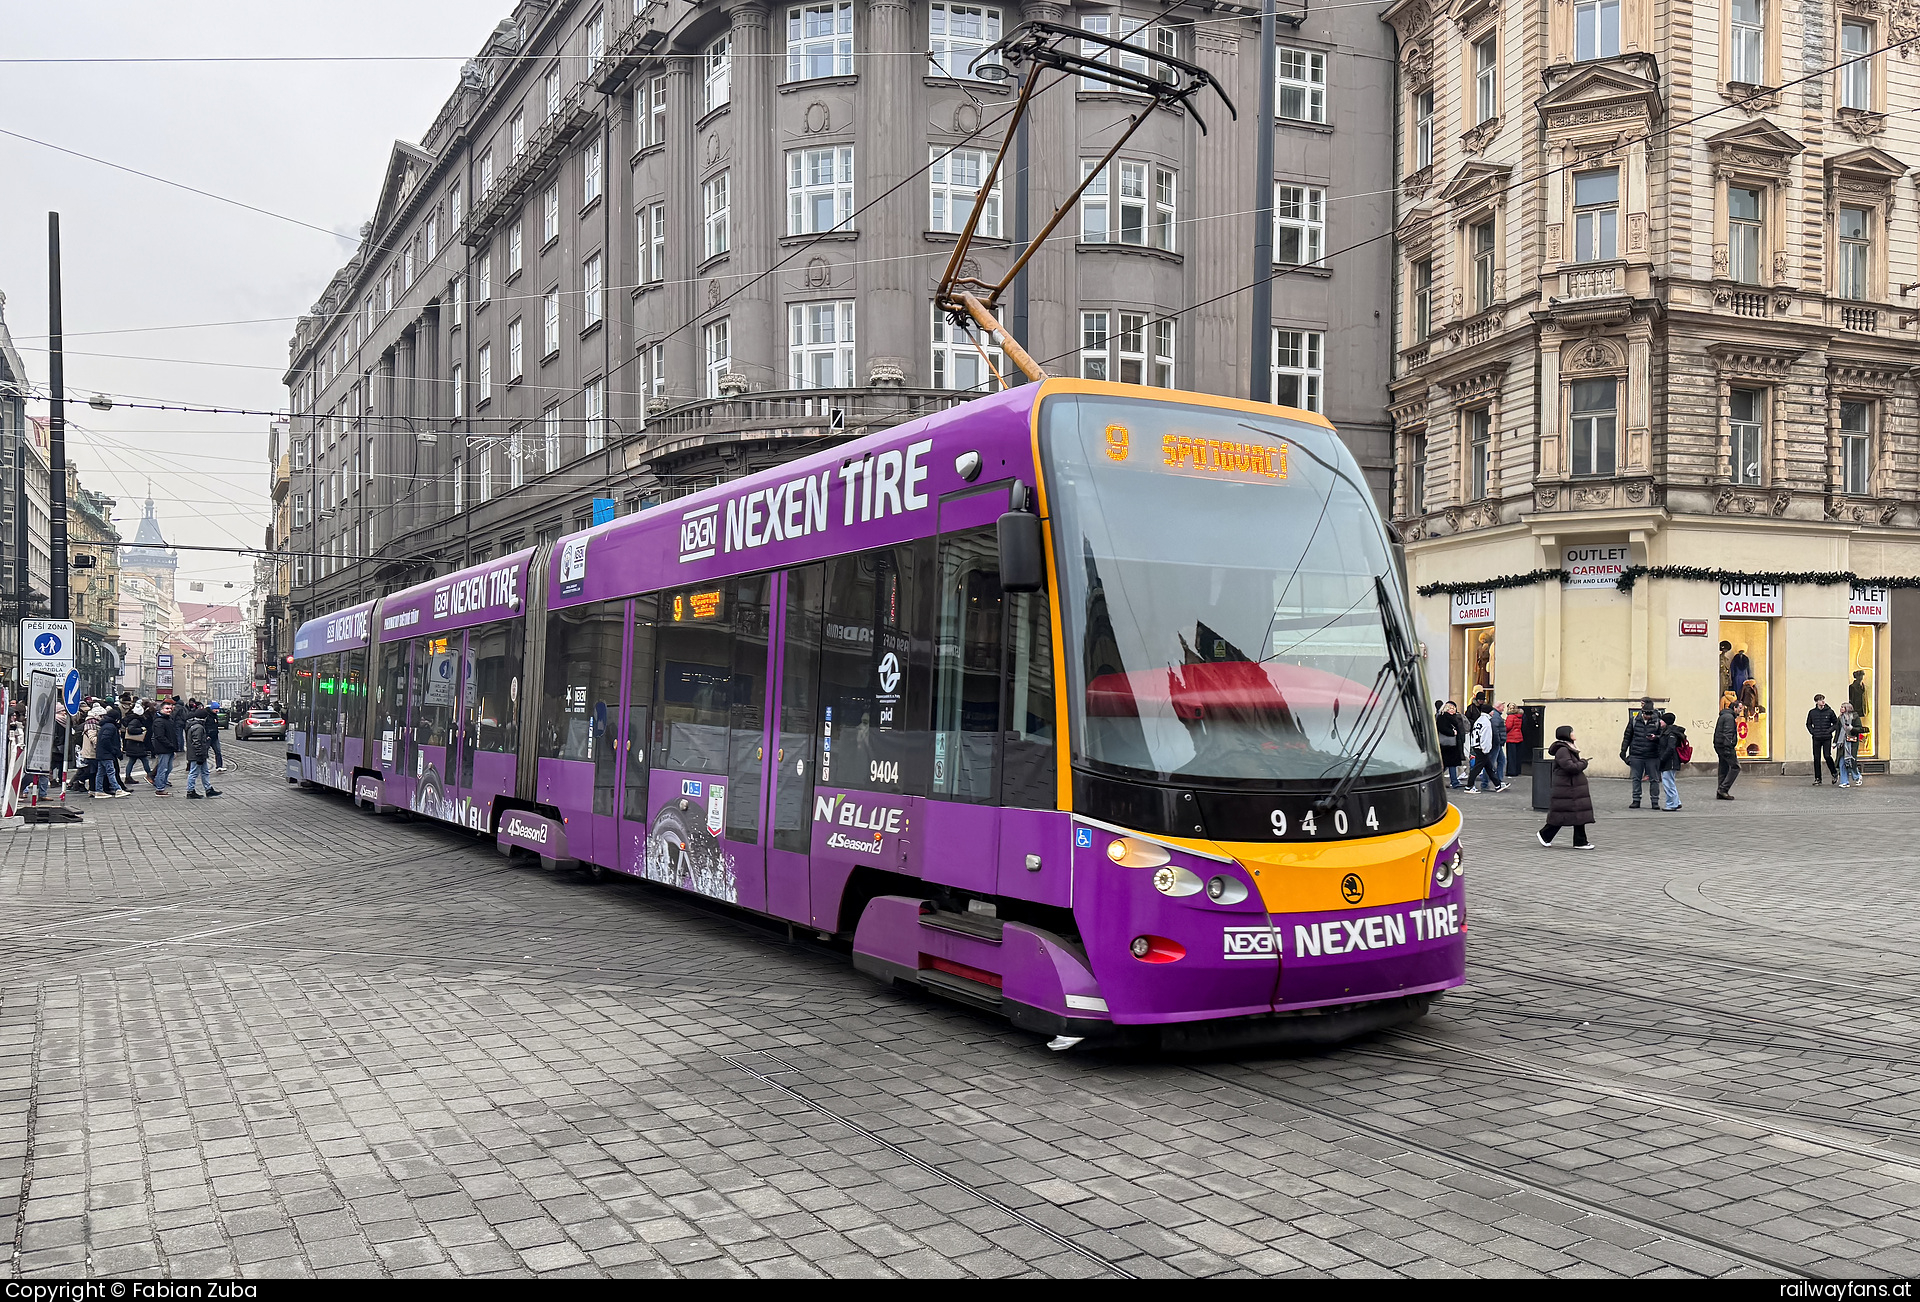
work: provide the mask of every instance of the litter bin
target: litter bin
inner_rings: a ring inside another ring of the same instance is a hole
[[[1547,759],[1544,749],[1535,749],[1532,753],[1531,773],[1532,781],[1532,805],[1535,810],[1550,811],[1553,766]]]

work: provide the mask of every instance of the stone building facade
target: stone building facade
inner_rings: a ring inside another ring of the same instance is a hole
[[[1804,717],[1814,693],[1861,701],[1869,717],[1868,755],[1913,768],[1920,754],[1920,592],[1857,592],[1813,575],[1920,576],[1920,425],[1913,368],[1920,316],[1915,162],[1920,160],[1920,63],[1899,51],[1910,7],[1858,0],[1787,5],[1780,0],[1557,0],[1553,5],[1401,0],[1385,13],[1400,48],[1393,501],[1415,584],[1481,589],[1436,593],[1416,604],[1436,694],[1544,703],[1547,724],[1573,723],[1608,764],[1626,703],[1652,693],[1704,740],[1728,691],[1756,682],[1737,702],[1744,758],[1806,764]],[[1647,576],[1623,592],[1610,576],[1622,564],[1796,576],[1774,586]],[[1569,575],[1492,590],[1485,583],[1538,570]]]
[[[524,0],[491,37],[419,144],[397,143],[362,247],[324,290],[290,342],[288,463],[275,482],[295,620],[589,524],[598,497],[622,514],[844,437],[943,408],[993,380],[974,340],[934,317],[931,295],[999,142],[1016,89],[971,68],[981,49],[1029,18],[1124,35],[1136,50],[1112,56],[1146,69],[1160,52],[1195,61],[1219,78],[1239,110],[1200,100],[1207,133],[1191,113],[1155,114],[1028,267],[1025,309],[1008,322],[1050,370],[1240,395],[1253,388],[1326,413],[1347,437],[1383,499],[1393,478],[1386,398],[1391,257],[1391,208],[1392,34],[1369,13],[1340,5],[1281,25],[1276,120],[1259,123],[1258,24],[1241,8],[1142,4],[843,2]],[[1140,101],[1074,79],[1038,94],[1027,132],[1026,211],[1036,232],[1125,125]],[[1275,132],[1276,257],[1298,266],[1277,283],[1272,320],[1255,327],[1247,294],[1258,184],[1247,170],[1259,129]],[[1015,257],[1023,179],[1010,161],[972,255],[988,275]],[[1255,334],[1265,361],[1250,375]]]

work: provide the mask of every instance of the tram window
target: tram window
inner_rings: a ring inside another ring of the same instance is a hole
[[[521,687],[523,625],[516,621],[487,625],[469,632],[469,664],[471,677],[466,691],[467,736],[474,749],[496,753],[515,753],[518,748],[518,709]]]
[[[755,840],[758,834],[768,641],[767,575],[733,577],[716,584],[663,594],[658,618],[655,763],[669,769],[712,776],[725,774],[725,836],[739,840]]]
[[[367,649],[357,649],[343,653],[341,678],[339,689],[345,712],[345,733],[347,737],[364,738],[366,721]]]
[[[338,710],[340,697],[338,686],[341,657],[336,653],[316,658],[316,732],[334,736],[339,730]]]
[[[652,743],[651,725],[658,597],[649,595],[635,598],[631,641],[632,649],[627,727],[627,760],[623,814],[626,818],[645,821],[651,816],[648,807],[649,754]]]
[[[805,852],[811,845],[811,798],[817,766],[815,761],[824,576],[824,566],[813,565],[791,571],[788,576],[777,761],[775,766],[773,844],[776,849]]]
[[[930,727],[934,550],[932,540],[921,541],[833,559],[827,563],[820,688],[822,730],[819,783],[824,786],[917,795],[929,794],[932,763]]]
[[[615,806],[614,786],[625,601],[613,600],[550,613],[548,622],[539,755],[551,758],[591,762],[594,766],[593,813],[612,814]]]
[[[725,803],[725,836],[738,841],[754,841],[758,837],[762,787],[770,616],[767,575],[732,578],[723,585],[733,599],[733,692],[728,719],[729,738],[728,793]]]
[[[410,706],[404,717],[406,721],[406,732],[395,740],[401,753],[396,754],[396,766],[403,772],[408,772],[411,759],[409,743],[416,746],[422,738],[420,718],[425,708],[425,690],[429,639],[419,638],[405,644],[410,649],[409,694]]]
[[[996,804],[998,797],[996,763],[1002,740],[1001,718],[1004,600],[999,581],[997,543],[994,529],[984,527],[941,539],[934,672],[932,792],[936,797],[971,803]]]
[[[1015,594],[1008,600],[1008,705],[1005,750],[1002,757],[1001,804],[1012,807],[1048,809],[1057,808],[1055,703],[1050,602],[1046,591]]]
[[[400,734],[405,725],[405,700],[408,644],[403,642],[381,648],[379,676],[375,685],[373,750],[367,762],[377,762],[385,769],[392,770],[400,765],[403,758],[399,753]]]
[[[313,668],[312,660],[302,660],[291,666],[284,685],[283,698],[291,729],[305,731],[309,726],[310,691]]]
[[[459,637],[457,633],[449,637],[424,637],[415,640],[416,693],[413,714],[414,741],[418,745],[445,747],[451,745],[458,675]]]

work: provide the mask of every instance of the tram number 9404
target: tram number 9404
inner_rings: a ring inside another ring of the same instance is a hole
[[[1348,836],[1350,823],[1348,812],[1344,809],[1335,809],[1324,828],[1336,836]],[[1310,809],[1298,819],[1297,828],[1311,837],[1320,835],[1323,827],[1314,810]],[[1275,809],[1269,816],[1274,837],[1286,837],[1289,830],[1289,823],[1285,809]],[[1369,805],[1362,821],[1363,825],[1371,831],[1379,831],[1380,825],[1375,806]]]

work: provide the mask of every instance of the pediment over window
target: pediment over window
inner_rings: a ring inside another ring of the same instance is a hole
[[[1866,147],[1829,158],[1824,164],[1829,177],[1842,178],[1850,182],[1867,184],[1879,189],[1889,189],[1894,182],[1902,178],[1910,170],[1898,158],[1878,148]]]
[[[1634,121],[1657,122],[1665,113],[1658,82],[1614,63],[1593,63],[1579,66],[1540,96],[1535,105],[1551,130],[1565,130],[1618,121],[1623,127]]]
[[[1457,208],[1473,208],[1487,202],[1498,202],[1503,199],[1512,174],[1512,166],[1479,162],[1469,162],[1460,169],[1439,196],[1442,202]]]
[[[1483,19],[1497,16],[1500,11],[1500,0],[1454,0],[1449,10],[1449,15],[1460,28],[1464,32]]]
[[[373,230],[384,232],[416,185],[431,171],[435,161],[434,156],[405,141],[395,141],[372,224]]]
[[[1734,127],[1705,141],[1714,158],[1716,168],[1754,169],[1778,175],[1785,175],[1793,158],[1804,151],[1805,146],[1788,132],[1763,118]]]

